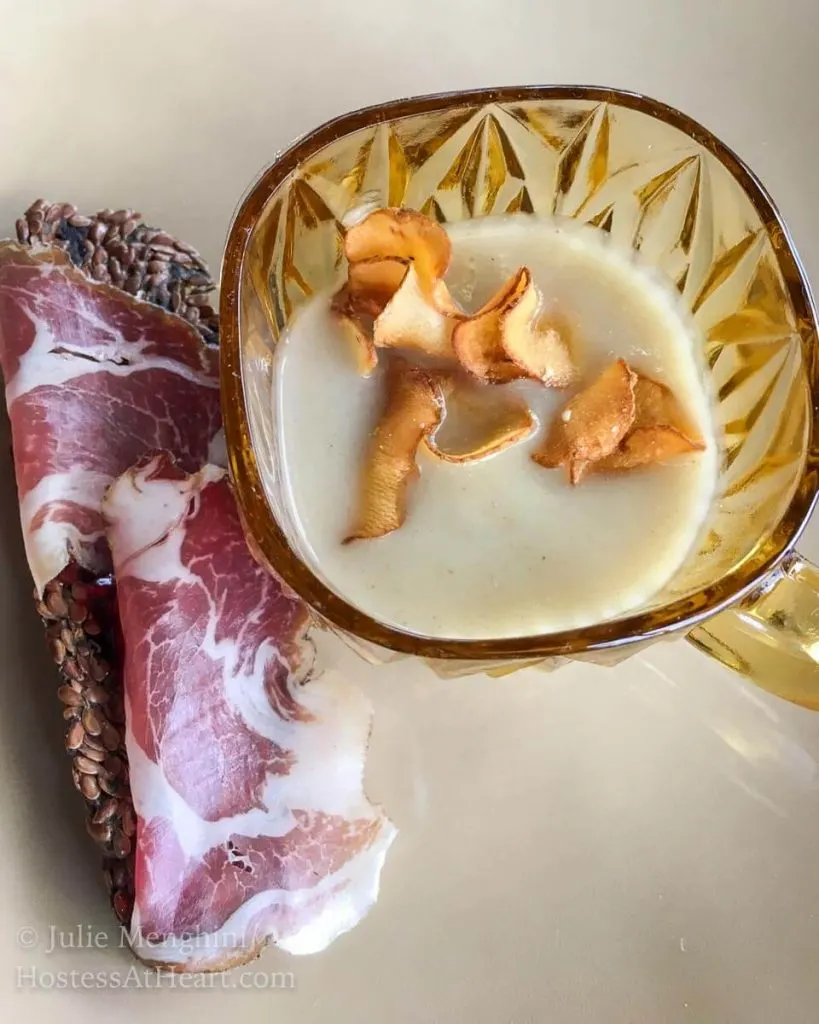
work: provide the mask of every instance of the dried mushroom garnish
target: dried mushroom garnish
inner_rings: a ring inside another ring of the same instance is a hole
[[[696,438],[697,432],[679,401],[668,386],[640,374],[635,385],[636,411],[634,429],[659,426],[668,426],[691,438]]]
[[[635,385],[637,376],[622,358],[610,366],[590,385],[573,398],[554,422],[543,445],[532,457],[535,462],[547,468],[567,467],[571,484],[577,484],[589,465],[602,459],[614,452],[632,427],[635,417]]]
[[[387,371],[385,408],[372,436],[361,477],[358,504],[354,524],[344,542],[381,537],[399,528],[406,519],[408,488],[418,474],[416,455],[422,440],[438,426],[443,416],[444,396],[441,381],[430,373],[395,357]]]
[[[456,305],[443,278],[451,259],[451,244],[445,229],[416,211],[392,208],[376,210],[348,229],[343,248],[349,264],[347,283],[333,299],[333,308],[351,345],[359,373],[369,377],[377,367],[379,349],[395,349],[420,356],[426,367],[414,366],[403,358],[394,358],[387,373],[385,412],[375,431],[364,468],[356,523],[346,541],[384,536],[400,527],[406,518],[408,486],[417,473],[416,454],[421,443],[434,458],[453,463],[467,463],[491,456],[530,436],[538,424],[522,397],[482,386],[529,379],[548,387],[568,387],[578,376],[566,340],[567,332],[543,320],[540,294],[527,267],[521,267],[480,310],[469,316]],[[639,375],[621,358],[569,401],[532,458],[546,468],[566,467],[573,486],[589,471],[622,471],[665,460],[704,448],[673,393],[665,385]]]
[[[667,386],[638,374],[622,358],[606,369],[598,379],[572,399],[554,423],[542,448],[531,457],[547,469],[567,465],[571,482],[577,484],[586,471],[622,471],[667,461],[675,457],[704,449],[704,444],[695,431],[678,400]]]
[[[499,384],[522,378],[537,379],[546,386],[565,387],[575,378],[575,370],[569,352],[559,333],[553,328],[542,328],[539,322],[540,297],[527,268],[522,267],[512,277],[478,312],[467,318],[455,328],[452,342],[457,358],[467,371],[482,381]]]
[[[480,309],[457,327],[453,335],[453,347],[460,364],[476,378],[491,383],[506,383],[524,376],[524,371],[507,356],[502,344],[502,319],[520,300],[526,287],[525,268],[521,268],[504,287]]]
[[[704,445],[700,442],[694,442],[670,426],[656,426],[647,428],[635,428],[625,439],[617,450],[594,467],[596,471],[623,471],[657,463],[663,463],[677,456],[704,450]]]
[[[451,244],[448,234],[439,224],[417,211],[400,208],[383,208],[375,211],[348,229],[344,242],[344,254],[351,265],[364,260],[377,259],[413,260],[420,277],[430,281],[442,278],[449,266],[451,255]]]
[[[351,322],[344,325],[347,332],[354,331],[365,354],[363,361],[359,358],[359,371],[370,373],[379,348],[399,348],[437,358],[452,358],[451,338],[454,326],[464,315],[452,299],[442,279],[451,259],[451,243],[443,228],[417,211],[390,208],[375,211],[348,229],[344,243],[344,251],[349,263],[347,283],[334,298],[333,309],[340,318]],[[374,318],[371,337],[373,349],[361,343],[367,335],[366,317]]]
[[[425,445],[432,455],[444,461],[458,463],[477,461],[498,453],[529,437],[537,427],[537,421],[526,403],[518,395],[508,395],[501,389],[487,390],[475,385],[457,383],[445,388],[445,415],[443,421],[433,434],[425,439]]]
[[[502,322],[501,343],[505,355],[523,371],[525,376],[539,381],[546,386],[560,388],[569,386],[576,378],[577,372],[567,346],[560,333],[555,327],[541,324],[539,316],[541,297],[533,283],[528,269],[522,268],[521,275],[525,286],[516,304],[507,311]]]
[[[677,398],[667,386],[639,374],[635,386],[635,418],[633,427],[616,451],[598,464],[595,469],[601,471],[621,471],[656,463],[662,463],[678,456],[704,450],[705,446]]]
[[[378,358],[374,342],[358,319],[354,316],[345,312],[337,312],[337,321],[345,337],[349,343],[351,351],[355,360],[357,371],[363,377],[369,377],[377,367]]]
[[[410,264],[399,287],[373,324],[373,341],[375,348],[399,348],[410,351],[416,351],[426,356],[441,358],[451,358],[453,354],[452,337],[456,325],[463,316],[454,305],[443,281],[432,282],[431,287],[424,287],[414,264]]]
[[[577,375],[568,349],[558,329],[540,323],[540,296],[527,267],[520,268],[490,301],[470,317],[462,311],[452,297],[443,278],[451,259],[451,242],[443,227],[416,211],[390,208],[375,211],[347,230],[343,248],[349,264],[347,282],[333,299],[333,308],[346,330],[355,337],[359,370],[366,375],[373,370],[379,348],[400,349],[434,359],[459,362],[473,376],[485,382],[504,383],[524,377],[538,380],[546,386],[566,387]],[[367,318],[372,316],[372,349],[367,343]]]
[[[336,311],[357,317],[364,316],[377,317],[382,312],[402,283],[410,264],[408,260],[400,259],[387,259],[378,257],[349,265],[347,283],[334,298],[333,306]]]
[[[415,454],[422,442],[434,458],[453,463],[466,463],[491,456],[532,435],[538,421],[520,396],[507,395],[493,401],[488,391],[466,383],[462,369],[482,383],[500,384],[523,378],[535,379],[545,386],[564,387],[573,381],[576,371],[561,332],[540,322],[541,297],[527,268],[521,268],[483,308],[469,317],[455,302],[443,278],[449,266],[452,252],[450,238],[440,225],[414,210],[392,208],[375,210],[347,229],[343,249],[348,262],[348,279],[333,299],[332,309],[348,341],[359,373],[368,378],[377,368],[379,349],[398,350],[408,358],[394,358],[387,373],[385,413],[373,436],[363,473],[356,523],[346,541],[383,536],[401,526],[407,514],[407,488],[418,471]]]

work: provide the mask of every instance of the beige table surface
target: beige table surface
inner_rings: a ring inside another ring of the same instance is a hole
[[[61,747],[61,721],[39,625],[29,604],[5,422],[0,432],[0,812],[4,835],[0,848],[0,1011],[12,1021],[240,1021],[244,1024],[600,1022],[604,1024],[812,1024],[819,1015],[819,717],[762,695],[682,644],[666,645],[611,671],[574,666],[554,676],[443,683],[410,666],[381,675],[332,650],[329,656],[365,684],[377,707],[370,768],[370,792],[386,803],[401,831],[384,871],[381,899],[370,917],[323,955],[301,960],[269,951],[254,974],[231,975],[232,990],[183,990],[147,976],[141,988],[111,989],[132,963],[118,942]],[[358,0],[0,0],[0,235],[33,196],[68,199],[87,209],[128,204],[199,247],[216,266],[231,213],[248,182],[293,137],[341,111],[403,94],[503,83],[592,82],[640,90],[677,105],[708,125],[746,158],[780,202],[811,276],[819,282],[819,7],[814,0],[510,0]],[[110,948],[48,951],[51,930],[99,933]],[[819,556],[819,528],[812,526],[803,545],[807,555]],[[65,990],[55,972],[78,971]]]

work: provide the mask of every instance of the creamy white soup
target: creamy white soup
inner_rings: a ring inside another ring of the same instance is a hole
[[[565,330],[580,373],[579,386],[560,391],[526,381],[503,386],[523,392],[539,422],[534,436],[483,461],[455,464],[436,460],[422,448],[418,455],[420,477],[413,486],[405,524],[385,537],[343,544],[353,518],[362,459],[383,404],[382,366],[369,378],[361,378],[330,309],[330,294],[315,297],[297,314],[277,349],[275,384],[280,469],[296,547],[335,592],[378,620],[425,636],[468,639],[524,636],[580,627],[618,616],[645,603],[673,577],[700,534],[715,491],[718,452],[712,420],[712,406],[701,364],[701,344],[672,287],[610,246],[603,232],[519,214],[447,225],[454,251],[446,284],[467,312],[476,310],[521,266],[527,266],[543,298],[543,311]],[[612,475],[590,474],[572,488],[563,469],[545,470],[529,457],[569,398],[617,358],[672,388],[705,441],[705,450],[670,463]]]

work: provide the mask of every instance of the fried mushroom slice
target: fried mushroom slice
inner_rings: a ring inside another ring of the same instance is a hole
[[[704,450],[704,444],[693,441],[671,426],[636,427],[624,440],[619,448],[609,456],[594,466],[595,470],[603,472],[628,470],[652,464],[663,463],[682,455]]]
[[[444,276],[451,260],[451,242],[445,230],[436,222],[415,210],[399,208],[384,208],[375,211],[348,229],[344,241],[344,254],[351,265],[364,260],[393,258],[414,261],[420,277],[430,282]]]
[[[518,273],[522,277],[515,289],[523,288],[517,301],[506,313],[501,322],[501,346],[505,355],[524,372],[524,376],[537,380],[550,387],[567,387],[575,380],[577,374],[567,346],[558,330],[552,326],[542,326],[539,316],[541,297],[531,278],[529,270],[523,267]]]
[[[372,341],[374,348],[397,348],[418,352],[433,358],[452,358],[451,337],[456,322],[463,317],[441,277],[448,267],[451,256],[449,236],[438,224],[416,211],[389,208],[376,210],[349,228],[345,237],[344,250],[349,263],[347,283],[333,299],[333,309],[339,317],[347,316],[355,321],[354,331],[362,336],[366,334],[364,318],[374,318]],[[371,365],[373,355],[365,345],[365,368]]]
[[[372,332],[367,325],[369,318],[378,318],[389,304],[410,269],[410,264],[407,260],[389,259],[370,259],[350,266],[347,283],[332,298],[331,309],[353,353],[358,371],[364,377],[369,377],[377,366],[377,354]]]
[[[357,510],[352,528],[344,542],[381,537],[399,528],[405,522],[409,487],[418,474],[416,455],[421,441],[437,427],[443,417],[444,397],[440,380],[421,368],[412,366],[402,359],[393,358],[386,375],[386,400],[384,410],[371,438],[360,480]]]
[[[365,316],[378,317],[396,293],[405,277],[410,264],[408,260],[396,259],[372,258],[349,266],[347,283],[334,298],[333,306],[337,310],[342,310],[356,316]]]
[[[526,377],[538,380],[547,386],[564,387],[575,378],[575,370],[568,349],[555,328],[543,328],[539,322],[540,297],[527,268],[521,267],[499,291],[476,313],[456,326],[452,341],[454,351],[462,366],[476,378],[491,383],[506,383],[512,380]]]
[[[463,463],[481,460],[504,450],[530,436],[536,428],[537,421],[526,403],[517,395],[505,393],[505,389],[491,389],[468,382],[457,382],[445,387],[446,401],[445,413],[442,423],[424,442],[433,457],[452,463]]]
[[[491,383],[505,383],[524,376],[524,371],[506,355],[502,345],[502,322],[505,315],[519,302],[525,288],[525,268],[521,268],[481,309],[456,326],[452,340],[453,348],[460,363],[466,371],[479,380]]]
[[[567,467],[572,484],[578,483],[590,463],[598,462],[616,450],[633,425],[635,417],[635,384],[638,377],[621,358],[605,370],[592,384],[572,398],[553,423],[543,446],[531,456],[534,461],[547,468]]]
[[[441,359],[453,358],[452,338],[453,332],[463,315],[454,303],[443,281],[434,282],[432,289],[424,289],[414,264],[409,264],[400,285],[382,312],[375,320],[373,328],[373,341],[376,348],[397,348],[419,352],[426,356]]]
[[[668,386],[639,373],[635,386],[635,395],[636,411],[634,429],[661,425],[668,426],[693,439],[697,436],[696,428],[692,425],[682,405]]]
[[[680,402],[667,386],[642,375],[638,375],[635,385],[635,418],[633,427],[615,452],[599,462],[595,469],[601,471],[621,471],[657,463],[663,463],[682,455],[704,450],[705,446],[686,414]]]
[[[356,364],[359,375],[366,378],[371,376],[377,366],[378,357],[373,340],[362,325],[359,319],[349,313],[340,311],[336,313],[336,320],[347,342]]]

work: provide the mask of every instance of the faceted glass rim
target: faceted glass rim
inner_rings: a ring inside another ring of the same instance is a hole
[[[578,655],[650,640],[675,631],[686,631],[750,593],[791,552],[811,513],[819,491],[819,472],[813,452],[818,399],[812,370],[817,336],[817,314],[811,290],[788,229],[766,189],[740,158],[710,131],[677,109],[637,93],[607,87],[548,85],[492,88],[424,95],[370,106],[336,117],[298,139],[261,174],[242,199],[230,229],[223,258],[220,306],[222,406],[230,470],[249,543],[258,556],[320,616],[336,628],[384,648],[421,657],[483,661]],[[429,638],[382,623],[353,606],[323,583],[293,549],[267,501],[252,444],[242,377],[240,295],[252,233],[272,196],[284,181],[322,148],[360,129],[399,118],[464,106],[550,100],[590,100],[636,110],[677,128],[715,157],[728,170],[750,200],[768,235],[802,336],[803,356],[812,396],[807,460],[803,474],[787,510],[765,543],[736,568],[693,595],[653,610],[582,628],[528,637],[476,640]]]

